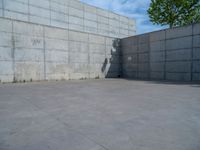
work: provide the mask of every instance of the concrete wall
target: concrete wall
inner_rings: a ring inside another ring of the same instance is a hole
[[[189,26],[164,30],[126,38],[121,40],[122,46],[122,53],[123,75],[124,77],[138,79],[164,80],[187,81],[200,81],[200,24],[195,24]]]
[[[120,59],[119,40],[117,39],[98,35],[59,28],[29,23],[10,19],[0,18],[0,82],[27,81],[50,80],[94,78],[117,77],[120,75]]]
[[[98,8],[85,4],[77,0],[0,0],[0,17],[2,17],[14,19],[47,25],[80,31],[84,31],[85,32],[101,34],[101,35],[119,38],[135,35],[136,30],[135,25],[135,20],[133,20],[123,16]]]

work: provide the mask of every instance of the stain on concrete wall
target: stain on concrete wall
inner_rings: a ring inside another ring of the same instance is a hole
[[[0,78],[1,82],[9,82],[49,80],[61,80],[93,78],[116,77],[120,76],[120,54],[120,49],[114,43],[119,43],[118,39],[98,35],[70,30],[40,25],[19,21],[2,18],[0,18]],[[108,60],[106,65],[104,60]],[[105,69],[102,70],[103,65]]]

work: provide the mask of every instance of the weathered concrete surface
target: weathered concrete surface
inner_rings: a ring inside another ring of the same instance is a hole
[[[14,82],[30,81],[51,80],[61,80],[93,78],[118,77],[120,75],[121,67],[120,54],[119,39],[99,35],[88,33],[52,27],[30,23],[19,21],[2,18],[0,18],[0,82]]]
[[[199,24],[195,24],[187,26],[169,29],[153,32],[122,39],[122,48],[121,46],[122,56],[123,76],[125,77],[137,79],[163,80],[186,81],[200,81],[200,70],[196,68],[200,68],[200,43]]]
[[[135,20],[121,15],[116,14],[112,12],[88,5],[77,0],[0,0],[0,16],[2,17],[14,19],[31,22],[31,23],[35,23],[68,29],[72,29],[78,31],[82,31],[91,33],[100,34],[106,36],[116,37],[118,38],[130,36],[135,35],[136,31],[136,27]]]
[[[0,85],[0,149],[3,150],[64,150],[143,150],[200,150],[200,100],[199,85],[163,83],[159,82],[124,80],[92,80],[90,81],[46,82],[27,84],[12,84]]]

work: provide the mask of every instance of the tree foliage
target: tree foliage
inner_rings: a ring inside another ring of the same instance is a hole
[[[195,23],[200,22],[200,0],[151,0],[151,3],[149,8],[147,12],[148,12],[150,19],[150,21],[154,23],[155,24],[165,25],[169,25],[171,27],[187,25],[193,23]]]

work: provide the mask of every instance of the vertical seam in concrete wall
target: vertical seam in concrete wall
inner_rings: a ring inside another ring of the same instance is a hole
[[[12,49],[12,60],[13,58],[12,62],[13,76],[13,82],[17,81],[16,80],[16,76],[15,65],[15,44],[14,33],[13,29],[14,31],[13,27],[14,29],[13,24],[13,20],[12,22],[12,34],[11,32],[12,40],[11,38],[12,42],[12,47],[11,45]]]
[[[43,43],[44,57],[44,65],[43,63],[44,67],[44,80],[47,80],[46,75],[46,43],[45,39],[46,41],[45,36],[45,27],[43,27]]]
[[[88,56],[88,77],[91,78],[90,76],[91,74],[91,70],[90,72],[91,68],[90,70],[91,66],[90,68],[91,62],[90,58],[91,60],[90,55],[89,41],[89,34],[87,34],[87,42]]]
[[[106,37],[104,37],[104,48],[105,60],[107,59],[107,52],[106,51],[107,46],[106,43],[107,45],[106,41]],[[104,72],[104,76],[106,77],[107,71],[107,67]],[[107,62],[111,63],[110,62],[110,59],[109,61],[107,60]],[[112,53],[111,56],[112,58]]]
[[[164,30],[165,35],[164,42],[164,80],[166,80],[166,52],[167,54],[166,45],[166,30]]]
[[[194,26],[194,23],[192,26],[192,41],[191,54],[191,61],[190,59],[191,63],[191,68],[190,73],[191,77],[190,80],[193,81],[193,47],[194,49],[193,45],[193,41],[194,33],[193,35],[194,31],[193,33],[194,28],[193,30]]]
[[[137,63],[136,67],[137,65],[137,70],[136,75],[137,75],[136,79],[140,78],[139,77],[139,37],[137,37]]]
[[[29,0],[28,1],[28,20],[30,23],[30,4]]]
[[[51,17],[52,13],[51,15],[52,11],[51,0],[49,0],[49,4],[50,16],[50,25],[52,24],[52,20]]]
[[[72,68],[71,67],[70,62],[70,54],[71,56],[70,51],[70,46],[69,33],[69,29],[67,29],[68,33],[67,37],[68,35],[68,67]],[[68,76],[70,80],[71,76],[70,78],[71,73],[69,71]],[[71,70],[71,69],[70,68],[70,70]]]
[[[5,17],[5,11],[4,4],[4,0],[2,0],[2,7],[3,13],[3,17]]]
[[[151,63],[150,52],[151,54],[150,45],[150,34],[148,34],[148,56],[149,54],[148,59],[148,64],[149,62],[148,69],[149,67],[148,74],[148,78],[150,81],[151,77],[151,66],[150,61]]]

